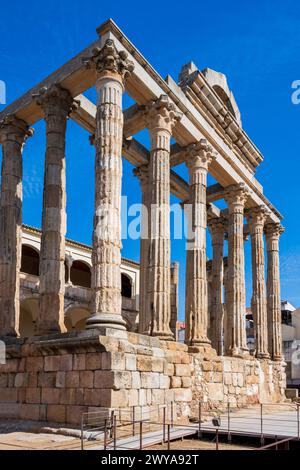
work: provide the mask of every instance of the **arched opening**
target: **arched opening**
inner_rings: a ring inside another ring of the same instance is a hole
[[[39,302],[37,298],[29,298],[31,299],[26,299],[21,302],[20,307],[20,324],[19,328],[21,337],[30,337],[34,336],[35,323],[37,319],[38,315],[39,307]]]
[[[21,268],[21,272],[32,275],[37,276],[39,276],[39,261],[40,259],[39,254],[37,250],[29,246],[23,244],[22,249]]]
[[[88,288],[92,287],[91,286],[91,271],[90,266],[89,266],[85,263],[81,261],[77,260],[78,261],[74,261],[71,267],[70,274],[70,279],[73,285],[76,286]]]
[[[70,307],[65,316],[65,325],[67,329],[68,332],[73,331],[81,331],[85,329],[86,325],[86,321],[90,314],[89,310],[84,306],[77,306],[73,307]]]
[[[121,275],[121,285],[122,297],[128,298],[132,298],[132,281],[130,277],[123,273]]]

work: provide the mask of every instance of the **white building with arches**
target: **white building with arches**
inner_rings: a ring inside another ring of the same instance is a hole
[[[65,261],[65,324],[68,331],[85,329],[86,320],[90,315],[91,285],[91,258],[92,250],[89,246],[70,240],[66,240]],[[39,312],[39,264],[41,241],[41,230],[23,224],[22,231],[22,256],[20,280],[20,336],[25,337],[33,336],[35,325]],[[139,301],[139,263],[126,259],[122,259],[121,271],[122,285],[122,314],[129,331],[135,331],[138,319]]]

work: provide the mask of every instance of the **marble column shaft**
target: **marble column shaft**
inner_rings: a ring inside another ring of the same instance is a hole
[[[187,249],[186,316],[186,321],[188,336],[186,339],[188,344],[198,346],[210,344],[207,334],[208,326],[208,309],[206,257],[206,240],[207,218],[206,196],[208,167],[215,156],[211,147],[207,143],[204,139],[198,143],[191,146],[187,151],[187,165],[189,169],[190,179],[190,189],[191,217],[190,226],[192,233],[190,234]]]
[[[87,328],[108,327],[119,329],[125,329],[125,323],[122,317],[121,277],[120,269],[121,263],[121,201],[122,167],[123,121],[122,101],[125,79],[133,69],[133,64],[127,60],[127,55],[125,51],[118,52],[112,39],[108,39],[102,49],[94,49],[92,58],[87,62],[87,66],[94,69],[96,73],[97,105],[95,140],[96,153],[95,164],[95,208],[93,238],[92,265],[92,287],[91,316],[87,322]]]
[[[140,253],[140,283],[139,306],[139,333],[149,335],[151,331],[151,312],[148,293],[149,277],[150,244],[149,236],[150,224],[150,214],[151,208],[150,204],[149,183],[149,165],[144,165],[135,169],[134,173],[139,179],[142,192],[142,203],[141,226]]]
[[[39,314],[36,325],[36,335],[67,331],[64,324],[65,264],[66,209],[66,172],[65,149],[67,119],[75,104],[73,99],[69,92],[58,85],[53,85],[46,89],[42,89],[35,97],[37,103],[43,110],[46,126],[46,154],[45,159],[44,182],[42,228],[40,260],[39,309]]]
[[[246,305],[245,278],[244,238],[244,209],[247,196],[246,186],[242,183],[227,188],[225,195],[225,199],[228,204],[229,213],[228,234],[228,274],[226,306],[225,335],[225,354],[235,356],[242,356],[248,351],[246,337],[246,327],[245,323]]]
[[[283,359],[282,348],[282,337],[281,314],[281,299],[280,276],[279,247],[279,240],[280,236],[284,231],[283,227],[278,223],[271,223],[266,225],[265,229],[266,233],[267,251],[268,260],[267,293],[268,330],[269,334],[269,350],[271,357],[274,361],[280,361]]]
[[[252,276],[253,292],[251,306],[254,321],[255,333],[256,353],[257,357],[262,359],[269,358],[268,347],[268,333],[267,310],[267,299],[266,294],[265,271],[264,240],[264,226],[267,215],[267,211],[264,206],[260,206],[247,211],[247,218],[251,236],[252,256]]]
[[[223,260],[224,254],[224,247],[225,227],[223,217],[210,219],[208,224],[211,234],[213,251],[212,264],[212,269],[211,296],[210,319],[210,339],[212,343],[212,347],[217,351],[218,355],[222,355],[223,347],[222,348],[224,320],[223,297],[224,273],[224,264]]]
[[[150,231],[150,242],[149,279],[148,291],[151,313],[151,335],[170,341],[173,337],[170,327],[171,308],[170,303],[170,144],[173,127],[181,117],[167,96],[163,95],[156,101],[148,105],[146,111],[151,143],[151,151],[149,173],[149,184],[151,215]]]
[[[17,336],[19,332],[20,300],[19,298],[20,286],[21,248],[22,226],[22,201],[23,197],[22,190],[22,151],[24,143],[27,137],[33,134],[33,130],[29,129],[26,123],[12,115],[8,115],[0,124],[0,142],[2,145],[2,174],[1,189],[0,212],[0,336]]]

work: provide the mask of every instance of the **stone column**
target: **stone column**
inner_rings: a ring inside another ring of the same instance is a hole
[[[228,204],[229,213],[228,230],[228,276],[226,306],[225,337],[225,354],[240,357],[244,356],[248,351],[247,347],[245,317],[246,309],[245,276],[244,249],[244,209],[247,196],[246,186],[242,183],[228,187],[225,193],[225,199]]]
[[[281,314],[281,300],[280,277],[279,248],[279,241],[280,235],[284,232],[284,228],[278,223],[271,223],[266,225],[266,240],[267,244],[268,266],[267,289],[267,303],[268,321],[269,343],[269,350],[271,357],[274,361],[283,361],[282,346],[282,337]]]
[[[12,115],[8,115],[0,124],[0,142],[2,145],[2,175],[0,209],[0,336],[19,336],[19,315],[20,311],[19,290],[20,281],[19,276],[21,264],[22,209],[22,153],[23,145],[27,137],[33,134],[33,132],[24,121],[18,119]]]
[[[210,338],[212,343],[212,347],[217,351],[218,355],[221,355],[223,350],[222,346],[223,330],[224,320],[223,297],[224,273],[223,259],[224,253],[224,245],[225,229],[224,220],[221,216],[220,218],[214,218],[210,219],[208,224],[211,234],[213,251],[212,266],[211,298],[210,319]]]
[[[95,206],[92,261],[92,288],[91,315],[87,322],[87,330],[101,326],[125,330],[125,323],[122,318],[121,275],[120,271],[121,261],[121,199],[123,122],[122,99],[126,77],[133,69],[133,63],[127,60],[127,55],[125,51],[118,52],[113,40],[109,39],[101,50],[96,48],[93,52],[93,57],[87,62],[87,66],[94,69],[96,73],[96,86],[98,98],[97,105],[95,140],[96,153],[95,166]]]
[[[44,88],[35,97],[37,104],[42,108],[46,124],[46,154],[45,159],[44,182],[42,228],[40,260],[39,309],[39,314],[36,326],[36,334],[40,335],[58,332],[66,332],[64,321],[65,269],[64,265],[65,259],[66,215],[66,177],[65,144],[67,119],[70,113],[74,109],[75,103],[69,92],[58,85],[52,85],[48,89]]]
[[[203,138],[199,143],[191,145],[187,152],[187,165],[189,169],[190,183],[191,218],[190,223],[191,232],[192,239],[188,242],[187,251],[187,279],[186,286],[187,290],[186,297],[186,323],[189,333],[188,344],[194,346],[203,346],[211,344],[207,336],[208,324],[208,299],[207,295],[206,246],[207,212],[206,202],[207,180],[208,167],[215,156],[211,147],[207,143]]]
[[[149,335],[151,331],[151,314],[149,300],[148,296],[149,274],[150,245],[149,236],[150,213],[151,209],[149,202],[149,165],[144,165],[134,170],[134,175],[138,177],[140,182],[142,193],[142,203],[141,226],[140,253],[140,284],[139,307],[139,333]]]
[[[254,320],[256,348],[256,356],[261,359],[269,358],[268,347],[268,334],[267,311],[266,285],[265,280],[265,268],[264,245],[264,226],[267,215],[267,211],[264,206],[260,206],[247,211],[247,218],[251,237],[252,255],[252,268],[253,290],[251,305],[252,312]]]
[[[171,308],[170,303],[170,144],[173,127],[180,118],[173,105],[169,100],[167,96],[163,95],[156,101],[148,105],[146,111],[151,143],[151,151],[149,173],[149,184],[151,215],[150,232],[150,242],[149,279],[148,292],[151,314],[151,335],[170,341],[173,337],[170,327]]]

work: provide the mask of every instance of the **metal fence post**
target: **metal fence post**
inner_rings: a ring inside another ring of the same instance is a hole
[[[231,429],[231,425],[230,412],[230,404],[228,401],[228,418],[227,422],[228,428],[228,441],[230,444],[232,440],[231,431],[230,433]]]
[[[219,430],[220,429],[216,428],[216,451],[219,451]]]
[[[106,452],[107,448],[107,419],[105,419],[104,428],[104,449]]]
[[[300,426],[299,411],[299,407],[300,407],[298,403],[297,406],[297,430],[298,440],[300,440]]]
[[[163,443],[167,442],[166,441],[166,428],[165,430],[166,424],[166,408],[164,405],[163,412]]]
[[[262,447],[264,445],[264,441],[263,426],[263,404],[261,404],[260,407],[260,413],[261,429],[261,443]]]
[[[174,426],[174,403],[172,400],[171,405],[171,423],[173,429]]]
[[[202,403],[200,400],[199,404],[198,417],[198,438],[199,440],[202,436],[201,428],[202,424],[201,421],[202,423]]]
[[[170,449],[170,424],[168,424],[168,447],[167,448],[169,452]]]
[[[140,421],[140,450],[143,450],[143,421]]]
[[[83,435],[84,419],[84,415],[82,415],[81,420],[81,449],[83,452],[84,448]]]
[[[117,418],[118,417],[114,416],[113,432],[114,440],[114,450],[116,450],[117,446]]]
[[[132,409],[132,416],[133,432],[133,436],[135,436],[135,406],[133,406]]]

